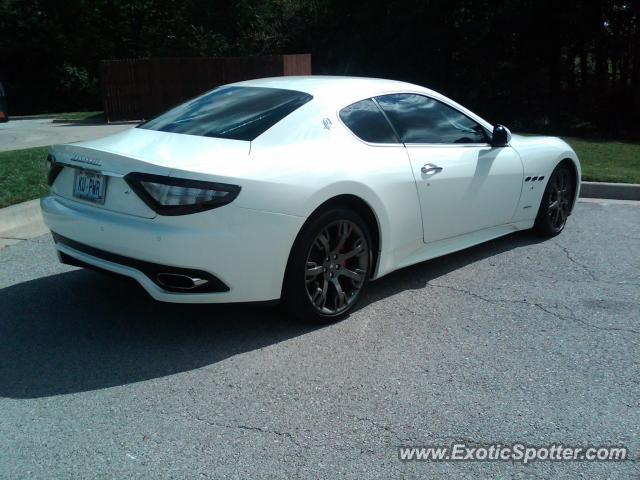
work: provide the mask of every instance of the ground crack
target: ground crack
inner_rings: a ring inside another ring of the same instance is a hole
[[[531,303],[524,299],[523,300],[519,300],[499,299],[487,297],[476,293],[470,290],[451,286],[447,285],[438,284],[427,282],[427,285],[438,288],[448,289],[456,292],[465,294],[478,299],[492,304],[505,303],[510,303],[532,305],[536,305]]]
[[[269,435],[273,435],[286,438],[300,448],[307,448],[296,440],[293,434],[276,430],[272,430],[260,427],[248,425],[240,424],[235,425],[217,422],[196,416],[194,416],[195,419],[206,424],[220,428],[231,429],[236,429],[255,432]]]
[[[527,301],[526,299],[520,300],[498,299],[486,297],[465,289],[428,282],[427,285],[434,287],[447,289],[468,295],[491,304],[498,304],[502,303],[528,305],[532,306],[559,319],[566,321],[573,321],[588,327],[602,331],[613,332],[625,332],[635,334],[640,334],[640,331],[631,328],[615,327],[608,327],[596,325],[576,317],[567,306],[566,308],[572,313],[569,316],[563,315],[542,304]]]
[[[597,278],[592,269],[580,262],[573,258],[567,247],[564,246],[556,242],[551,242],[555,245],[561,249],[565,254],[568,260],[582,269],[588,274],[591,279],[597,281]]]
[[[396,438],[400,443],[400,445],[407,445],[412,443],[412,440],[408,438],[404,438],[394,431],[390,426],[381,424],[372,419],[365,417],[355,417],[359,421],[366,422],[370,424],[379,429],[383,430],[387,432]]]
[[[591,328],[603,331],[618,332],[625,332],[635,334],[640,334],[640,331],[631,328],[613,327],[607,327],[596,325],[581,319],[577,318],[569,308],[565,307],[571,313],[568,317],[555,312],[549,310],[543,306],[538,304],[533,304],[538,308],[545,312],[555,316],[560,319],[567,320],[572,320],[576,322]]]

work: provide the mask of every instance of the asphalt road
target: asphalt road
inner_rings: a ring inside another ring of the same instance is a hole
[[[6,151],[73,142],[98,138],[133,127],[133,124],[101,124],[97,125],[76,123],[76,124],[53,123],[51,119],[20,119],[14,118],[6,123],[0,123],[0,151]]]
[[[640,452],[640,206],[579,204],[564,234],[545,242],[524,232],[397,272],[373,284],[363,307],[341,323],[322,328],[298,326],[275,309],[244,306],[180,306],[155,303],[134,283],[56,264],[50,238],[41,237],[0,249],[0,478],[387,478],[639,478],[640,462],[596,463],[402,463],[396,458],[398,445],[447,444],[454,441],[576,445],[624,444],[635,458]]]

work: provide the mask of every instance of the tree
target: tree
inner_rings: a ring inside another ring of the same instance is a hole
[[[99,108],[99,60],[161,56],[241,55],[312,52],[315,73],[374,76],[406,80],[432,87],[485,114],[491,120],[504,122],[516,128],[559,133],[575,132],[640,137],[640,0],[597,0],[566,3],[547,0],[400,0],[359,2],[349,0],[75,0],[0,0],[0,77],[8,89],[13,113],[22,113],[79,108]]]

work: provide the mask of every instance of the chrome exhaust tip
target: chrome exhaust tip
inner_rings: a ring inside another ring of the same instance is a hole
[[[163,287],[174,290],[184,290],[186,291],[195,289],[208,283],[209,280],[181,274],[169,273],[157,273],[156,278],[157,282]]]

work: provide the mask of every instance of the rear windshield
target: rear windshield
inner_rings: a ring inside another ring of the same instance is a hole
[[[252,141],[279,121],[301,106],[310,101],[313,97],[307,93],[290,90],[272,88],[231,86],[216,89],[176,107],[140,125],[139,128],[192,135]]]

